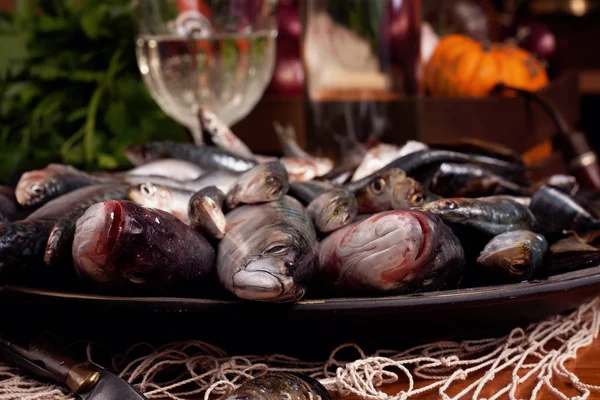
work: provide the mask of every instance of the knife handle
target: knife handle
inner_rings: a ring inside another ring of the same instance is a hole
[[[9,340],[4,339],[0,339],[0,353],[9,361],[33,374],[46,379],[50,379],[66,385],[75,393],[78,394],[86,391],[92,386],[98,382],[100,375],[100,371],[83,363],[78,363],[66,354],[60,351],[48,344],[40,341],[33,341],[26,345],[21,345]]]

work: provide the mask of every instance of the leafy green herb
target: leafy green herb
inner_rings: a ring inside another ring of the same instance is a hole
[[[50,162],[68,163],[85,170],[124,168],[130,166],[123,154],[123,150],[128,144],[165,139],[180,141],[189,140],[185,128],[166,115],[151,97],[142,80],[135,57],[135,28],[131,11],[131,0],[19,0],[14,15],[0,15],[0,109],[0,182],[13,181],[24,170],[43,167]]]

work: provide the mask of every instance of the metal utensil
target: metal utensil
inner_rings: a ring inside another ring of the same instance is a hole
[[[66,385],[75,394],[84,400],[143,400],[147,398],[124,380],[95,364],[79,363],[48,343],[40,341],[33,341],[26,345],[19,344],[14,341],[0,338],[0,357],[5,360],[40,378],[51,380]]]

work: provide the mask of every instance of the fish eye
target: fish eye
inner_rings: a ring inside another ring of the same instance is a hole
[[[146,282],[147,278],[147,274],[143,271],[139,270],[135,270],[137,271],[132,271],[129,275],[129,280],[133,283],[142,283]]]
[[[267,175],[265,178],[265,181],[266,185],[274,185],[272,184],[276,183],[276,179],[272,176],[271,175]]]
[[[140,187],[140,191],[144,194],[148,196],[153,196],[156,192],[156,188],[154,185],[150,184],[141,184]]]
[[[414,206],[418,206],[422,205],[425,199],[425,197],[420,193],[416,193],[418,194],[413,194],[411,197],[411,204]]]
[[[385,179],[381,177],[379,177],[372,182],[370,186],[371,190],[375,195],[379,195],[380,194],[384,191],[386,184]]]
[[[336,216],[343,212],[344,206],[343,204],[342,204],[338,204],[333,211],[333,215]]]
[[[266,250],[265,251],[266,254],[271,254],[275,255],[276,254],[281,254],[287,251],[287,246],[283,245],[277,244],[272,246]]]
[[[43,190],[42,186],[36,183],[31,187],[31,191],[33,194],[38,196],[43,194]]]
[[[451,210],[455,209],[456,208],[456,204],[454,202],[447,200],[443,203],[444,208]]]

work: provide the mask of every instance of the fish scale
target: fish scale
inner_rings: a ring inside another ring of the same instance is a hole
[[[179,159],[191,162],[210,171],[215,170],[223,170],[237,173],[246,171],[257,165],[257,161],[238,156],[225,150],[211,146],[199,146],[188,143],[181,143],[169,141],[157,141],[138,145],[130,146],[126,151],[127,158],[135,165],[139,165],[149,161],[153,161],[163,158],[172,158]]]

